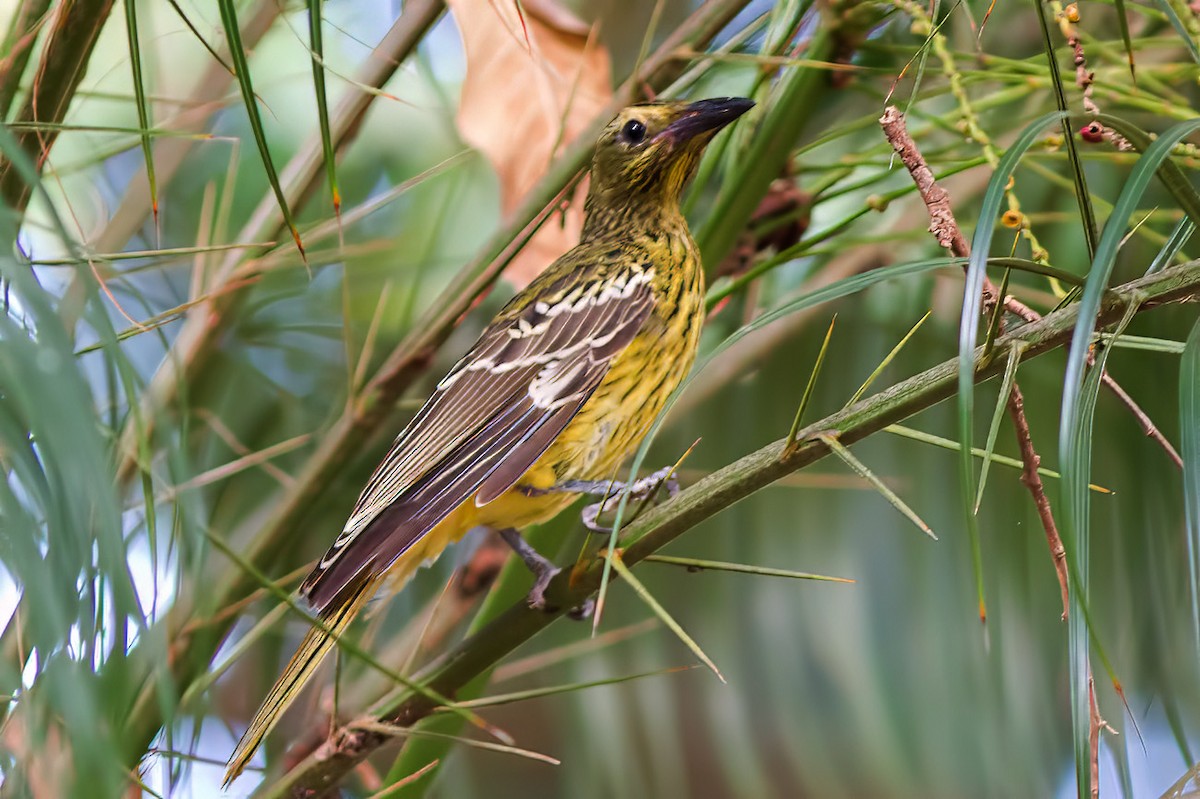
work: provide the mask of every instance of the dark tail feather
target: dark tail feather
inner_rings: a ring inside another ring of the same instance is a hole
[[[379,583],[379,577],[365,582],[352,593],[348,593],[345,601],[327,609],[318,616],[325,629],[314,626],[308,631],[296,652],[256,713],[229,760],[223,785],[227,786],[240,775],[264,739],[313,674],[331,648],[367,600],[372,597]]]

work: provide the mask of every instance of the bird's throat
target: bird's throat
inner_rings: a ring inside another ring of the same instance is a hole
[[[586,243],[614,237],[625,239],[641,235],[686,230],[687,225],[676,199],[663,200],[658,198],[634,197],[608,202],[593,203],[590,195],[580,241]]]

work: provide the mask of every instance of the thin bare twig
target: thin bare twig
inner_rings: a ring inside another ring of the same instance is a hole
[[[885,135],[912,176],[920,194],[929,210],[931,219],[930,230],[941,245],[956,256],[965,258],[970,256],[970,247],[955,219],[947,192],[940,187],[908,131],[902,113],[894,106],[888,106],[879,122]],[[1068,614],[1068,576],[1064,549],[1045,490],[1037,471],[1041,461],[1033,444],[1029,425],[1024,411],[1023,398],[1018,384],[1014,379],[1007,403],[1007,410],[1012,419],[1024,468],[1022,481],[1031,494],[1045,533],[1060,585],[1063,603],[1063,619]],[[985,276],[983,291],[983,308],[985,319],[999,298],[994,284]],[[1004,319],[1000,318],[1000,333],[1004,333]]]
[[[1094,683],[1094,678],[1089,672],[1088,681],[1089,705],[1089,740],[1091,775],[1090,786],[1091,796],[1095,799],[1099,798],[1099,771],[1098,756],[1100,733],[1105,730],[1114,735],[1118,734],[1100,714],[1096,698]]]
[[[1117,398],[1130,412],[1146,436],[1156,441],[1178,468],[1182,469],[1183,463],[1179,453],[1140,406],[1107,371],[1101,377],[1102,384],[1114,394]],[[1042,318],[1040,313],[1008,295],[1004,300],[1006,310],[1027,322],[1032,322]],[[1094,352],[1089,351],[1088,358],[1089,365],[1094,365],[1095,360]]]
[[[1051,510],[1038,469],[1040,465],[1040,457],[1033,448],[1031,435],[1023,408],[1023,395],[1015,380],[1008,399],[1008,409],[1017,431],[1017,439],[1021,452],[1021,458],[1024,468],[1020,479],[1030,492],[1034,499],[1038,514],[1046,531],[1056,529]],[[1063,607],[1062,619],[1066,620],[1069,605],[1068,588],[1068,575],[1065,551],[1061,539],[1056,536],[1052,539],[1047,531],[1048,542],[1055,570],[1058,576]]]

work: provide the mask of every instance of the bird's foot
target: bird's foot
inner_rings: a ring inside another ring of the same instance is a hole
[[[589,505],[583,508],[581,515],[584,526],[593,532],[606,533],[611,530],[611,526],[600,522],[599,518],[602,514],[616,509],[627,486],[631,499],[645,501],[653,498],[660,488],[665,489],[668,499],[674,498],[680,491],[679,483],[674,474],[674,467],[665,467],[630,484],[613,482],[605,484],[609,491],[602,494],[603,498],[600,502]]]
[[[545,593],[551,582],[562,570],[542,555],[527,542],[523,538],[517,530],[509,528],[497,531],[501,537],[520,557],[534,575],[535,581],[527,596],[528,605],[533,609],[545,611],[554,609],[549,608],[546,602]],[[567,612],[567,616],[574,620],[584,620],[590,617],[594,608],[594,600],[588,597],[578,606]]]
[[[536,578],[527,598],[529,607],[539,610],[546,610],[545,592],[553,578],[562,571],[525,541],[517,530],[510,528],[497,531],[499,535],[520,557]]]
[[[552,566],[535,573],[535,582],[527,596],[527,602],[530,607],[536,610],[546,610],[545,591],[554,577],[561,572],[561,568]]]
[[[577,493],[603,497],[601,502],[586,506],[581,514],[584,527],[596,532],[608,532],[611,528],[598,521],[599,516],[616,508],[627,489],[632,499],[643,501],[653,497],[660,487],[666,490],[669,499],[679,494],[680,486],[674,474],[674,467],[665,467],[630,484],[613,480],[567,480],[545,488],[522,486],[518,488],[528,496],[540,496],[552,493]]]

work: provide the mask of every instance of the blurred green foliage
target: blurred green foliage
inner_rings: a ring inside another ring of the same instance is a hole
[[[90,17],[99,35],[80,85],[60,87],[69,106],[39,178],[22,136],[59,129],[19,118],[55,26],[36,24],[44,11],[67,16],[71,3],[7,2],[12,54],[31,42],[28,68],[0,72],[0,88],[17,90],[0,141],[1,167],[37,187],[27,208],[11,199],[0,221],[0,418],[2,607],[16,610],[0,638],[0,692],[11,695],[0,737],[4,796],[119,796],[139,773],[148,796],[211,797],[234,740],[303,630],[301,618],[254,627],[278,601],[212,543],[218,540],[279,580],[323,552],[387,443],[512,289],[502,282],[475,302],[465,267],[524,221],[501,218],[497,175],[457,137],[454,113],[466,63],[452,21],[435,3],[404,2],[400,22],[428,13],[411,52],[372,52],[397,18],[396,4],[326,0],[323,50],[332,111],[364,88],[348,79],[382,57],[403,60],[339,152],[340,225],[322,176],[292,201],[308,264],[272,219],[274,201],[237,87],[170,4],[138,2],[139,48],[158,158],[159,214],[150,210],[122,15]],[[834,458],[791,475],[691,530],[665,553],[850,577],[853,586],[640,564],[635,573],[720,667],[729,685],[697,668],[480,711],[524,747],[562,760],[561,766],[458,746],[402,795],[473,796],[1067,796],[1076,792],[1067,629],[1044,531],[1017,470],[993,464],[978,516],[988,623],[981,625],[955,453],[880,431],[853,451],[939,534],[932,542]],[[1020,210],[1021,230],[976,217],[995,160],[1030,120],[1055,109],[1058,90],[1073,113],[1085,108],[1066,28],[1052,20],[1050,35],[1064,84],[1054,86],[1033,5],[766,2],[573,2],[612,54],[614,86],[652,57],[676,68],[653,88],[694,96],[745,94],[760,102],[755,117],[714,148],[688,201],[718,302],[703,342],[710,351],[745,323],[817,286],[883,265],[940,257],[925,207],[875,122],[890,97],[948,192],[964,232],[995,225],[993,256],[1037,257],[1083,278],[1090,263],[1061,131],[1050,127],[1022,160],[1004,208]],[[1163,793],[1197,761],[1200,690],[1194,610],[1197,531],[1188,532],[1182,472],[1111,394],[1101,392],[1092,435],[1091,493],[1089,632],[1125,691],[1125,706],[1093,656],[1100,712],[1115,729],[1101,740],[1102,795]],[[806,423],[837,411],[926,310],[934,314],[873,384],[870,394],[956,355],[963,273],[950,268],[885,284],[765,328],[715,360],[681,398],[645,461],[657,468],[702,439],[683,467],[686,484],[786,435],[831,314],[839,317]],[[1089,96],[1099,109],[1154,133],[1197,115],[1196,17],[1181,2],[1088,4],[1074,28]],[[502,665],[488,694],[576,683],[693,664],[689,651],[651,616],[629,587],[615,583],[599,631],[633,629],[630,637],[587,645],[588,626],[558,622]],[[271,156],[280,173],[321,145],[304,4],[235,3]],[[398,596],[378,601],[360,642],[392,668],[407,667],[427,609],[482,535],[450,552]],[[1180,412],[1180,355],[1116,347],[1107,367],[1171,442],[1200,418]],[[1195,257],[1195,243],[1163,252],[1186,209],[1156,182],[1138,200],[1111,284],[1138,278],[1160,255],[1175,265]],[[1065,354],[1056,350],[1022,365],[1017,376],[1042,465],[1056,468]],[[311,748],[327,733],[335,694],[319,689],[298,704],[268,742],[266,788],[289,766],[288,744]],[[1103,225],[1138,158],[1112,141],[1078,144],[1091,203]],[[342,656],[336,701],[342,721],[370,707],[390,688],[374,670]],[[1176,303],[1135,317],[1127,333],[1183,343],[1197,320],[1194,307]],[[1046,277],[1013,272],[1010,293],[1045,314],[1072,297]],[[667,53],[667,35],[716,8],[729,19],[712,41]],[[372,796],[397,755],[392,745],[342,784],[346,796]],[[178,9],[217,52],[224,47],[216,4],[180,3]],[[952,402],[925,409],[905,424],[953,439],[959,417]],[[568,513],[541,532],[570,562],[585,536]],[[998,391],[995,380],[975,388],[974,442],[984,442]],[[465,620],[412,659],[418,666],[463,636]],[[1189,179],[1197,166],[1193,135],[1173,158]],[[1020,457],[1007,419],[996,452]],[[1058,480],[1046,480],[1052,508],[1064,503]],[[234,796],[255,789],[251,773],[233,785]],[[1127,17],[1132,51],[1127,55],[1117,15]],[[517,572],[496,588],[520,596]],[[519,668],[540,652],[555,662]],[[412,356],[394,376],[392,354]]]

